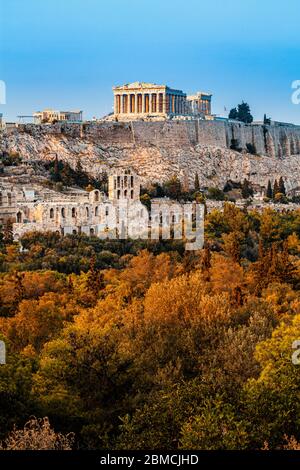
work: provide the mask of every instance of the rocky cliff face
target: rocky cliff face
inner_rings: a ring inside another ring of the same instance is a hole
[[[2,132],[0,136],[0,151],[18,151],[25,159],[33,160],[53,159],[56,152],[59,159],[67,161],[74,166],[79,157],[83,166],[87,171],[95,176],[103,171],[109,171],[115,166],[130,165],[146,182],[163,181],[176,173],[187,184],[193,185],[195,173],[199,174],[200,185],[222,187],[227,180],[241,181],[246,178],[257,184],[266,185],[269,179],[284,177],[288,190],[300,185],[300,128],[288,128],[258,126],[228,125],[221,122],[189,121],[177,122],[156,122],[112,123],[44,126],[22,125],[16,129]],[[244,150],[239,152],[228,149],[234,140],[237,146],[243,149],[251,142],[259,155],[252,156]]]

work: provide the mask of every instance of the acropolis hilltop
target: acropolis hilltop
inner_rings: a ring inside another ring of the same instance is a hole
[[[133,216],[138,222],[141,209],[139,199],[139,187],[163,182],[177,176],[188,192],[192,190],[196,173],[203,193],[210,188],[223,189],[227,183],[238,185],[246,179],[254,189],[254,206],[263,205],[268,182],[283,179],[288,197],[300,196],[300,126],[278,122],[254,122],[250,124],[227,118],[218,118],[212,111],[212,94],[207,92],[197,92],[191,95],[169,86],[145,82],[134,82],[113,87],[113,112],[101,119],[90,121],[82,120],[82,111],[56,111],[48,108],[33,115],[34,119],[32,123],[21,122],[4,126],[0,131],[0,152],[4,155],[18,155],[23,163],[17,167],[3,167],[0,188],[0,223],[13,219],[15,240],[28,231],[36,229],[57,231],[61,234],[80,233],[101,235],[110,219],[112,209],[119,205],[119,198],[129,201]],[[81,188],[45,189],[46,179],[42,169],[39,177],[36,173],[35,167],[55,158],[75,168],[79,160],[85,172],[97,180],[107,173],[110,177],[110,190],[108,196],[94,189]],[[135,182],[128,185],[129,169]],[[293,207],[291,203],[286,205],[289,210]],[[125,173],[119,174],[121,167]],[[214,206],[219,202],[213,201]]]
[[[194,95],[187,96],[182,90],[174,89],[166,85],[160,85],[152,83],[138,82],[113,87],[114,99],[114,118],[121,120],[154,119],[195,118],[212,119],[211,112],[211,93],[198,92]]]

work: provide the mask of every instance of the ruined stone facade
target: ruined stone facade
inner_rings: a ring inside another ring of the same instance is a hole
[[[104,238],[124,238],[128,236],[133,238],[141,235],[141,230],[148,230],[148,215],[146,210],[139,200],[140,190],[140,181],[136,174],[130,169],[124,170],[119,168],[109,179],[109,192],[108,196],[96,189],[89,192],[82,190],[74,190],[68,193],[60,193],[50,190],[46,190],[39,194],[31,187],[23,187],[0,183],[0,220],[3,225],[8,220],[13,221],[13,231],[14,239],[18,240],[25,232],[38,231],[54,231],[62,235],[81,233],[88,235],[93,235]]]
[[[64,122],[82,122],[82,116],[83,112],[81,110],[69,111],[59,111],[51,109],[46,109],[42,111],[38,111],[33,114],[34,122],[35,124],[52,123],[57,121]]]
[[[165,119],[169,119],[179,117],[187,117],[192,115],[195,110],[195,115],[202,116],[210,114],[211,110],[210,101],[211,103],[211,95],[206,94],[197,97],[197,100],[192,97],[189,101],[183,91],[173,89],[165,85],[160,85],[142,82],[134,82],[134,83],[113,87],[114,99],[114,117],[119,120],[131,120],[152,118]],[[198,103],[199,107],[196,106],[196,102]]]
[[[191,203],[184,206],[167,198],[153,199],[153,209],[150,215],[147,209],[140,201],[140,179],[132,170],[119,168],[109,177],[109,191],[108,196],[96,189],[89,192],[83,190],[69,189],[65,194],[46,189],[40,192],[30,187],[13,186],[5,183],[0,183],[0,217],[3,225],[9,219],[13,224],[13,236],[15,241],[19,240],[25,233],[36,231],[44,232],[49,231],[55,232],[62,236],[70,234],[84,234],[88,236],[96,236],[103,239],[123,239],[127,238],[136,239],[182,238],[184,229],[184,221],[192,228],[192,221],[196,210],[195,205]]]
[[[191,95],[187,96],[188,107],[192,115],[195,116],[206,118],[213,118],[211,114],[211,100],[212,94],[204,92],[197,92],[195,95]]]

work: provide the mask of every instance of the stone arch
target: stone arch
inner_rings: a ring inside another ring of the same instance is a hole
[[[22,223],[22,215],[21,211],[18,211],[16,215],[17,224],[18,223]]]

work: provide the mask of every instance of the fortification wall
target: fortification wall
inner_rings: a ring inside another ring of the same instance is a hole
[[[192,120],[194,121],[166,121],[146,122],[142,121],[122,122],[107,122],[75,124],[66,124],[42,125],[24,124],[9,132],[14,133],[27,133],[34,137],[50,135],[63,135],[67,137],[86,139],[101,146],[121,146],[133,145],[162,147],[166,149],[187,148],[199,144],[227,148],[246,149],[248,143],[253,146],[257,154],[278,158],[282,158],[300,154],[300,127],[278,126],[246,125],[242,123],[235,123],[229,122]]]

